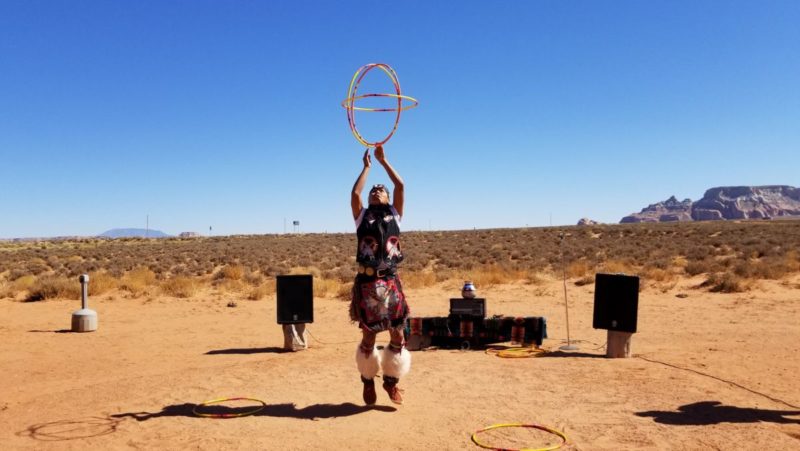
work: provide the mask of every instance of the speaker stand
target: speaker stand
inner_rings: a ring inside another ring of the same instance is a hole
[[[564,346],[559,347],[559,350],[565,350],[570,351],[579,350],[579,347],[568,343],[567,345],[562,345]]]
[[[607,339],[607,349],[606,358],[629,358],[631,354],[630,349],[632,333],[608,330]]]
[[[284,350],[291,351],[295,351],[308,349],[308,333],[305,329],[305,323],[300,323],[296,324],[283,324],[284,346]]]

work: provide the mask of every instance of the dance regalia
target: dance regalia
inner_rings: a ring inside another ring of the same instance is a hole
[[[358,273],[355,278],[350,309],[351,320],[359,322],[359,327],[375,332],[383,331],[392,328],[401,327],[409,314],[409,309],[404,296],[400,280],[397,274],[397,267],[403,259],[400,244],[400,230],[399,226],[400,216],[392,205],[371,205],[363,210],[356,221],[358,243],[356,257],[358,265]]]

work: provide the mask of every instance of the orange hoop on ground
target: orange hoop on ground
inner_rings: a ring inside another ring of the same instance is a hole
[[[396,73],[389,65],[382,63],[370,63],[358,69],[353,76],[349,85],[346,99],[342,102],[342,106],[346,109],[348,122],[352,133],[357,140],[366,147],[376,147],[385,143],[391,138],[397,129],[402,111],[416,107],[419,103],[416,99],[402,95],[398,78]],[[355,111],[382,112],[396,112],[395,120],[391,132],[381,141],[370,142],[366,141],[358,131],[355,120]],[[361,81],[368,72],[376,67],[382,70],[391,80],[395,89],[395,94],[371,94],[357,95],[359,85]],[[355,106],[355,101],[368,97],[389,97],[397,99],[397,108],[364,108]],[[403,100],[408,100],[413,104],[403,107]]]

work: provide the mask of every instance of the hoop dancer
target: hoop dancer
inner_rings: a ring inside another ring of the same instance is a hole
[[[400,224],[404,206],[404,182],[387,160],[382,145],[377,145],[374,153],[376,160],[383,166],[394,185],[393,202],[389,204],[389,192],[384,185],[374,185],[369,191],[368,206],[364,208],[361,197],[371,166],[371,159],[369,147],[364,154],[362,170],[353,187],[351,195],[351,206],[355,224],[358,243],[356,257],[358,272],[355,278],[350,309],[350,319],[358,323],[363,335],[361,343],[356,351],[356,361],[363,385],[363,400],[368,405],[374,405],[377,399],[373,378],[382,370],[383,386],[393,403],[402,404],[403,400],[398,385],[399,379],[409,372],[411,364],[411,355],[404,345],[404,330],[409,310],[396,269],[403,259],[400,244]],[[383,331],[390,331],[390,343],[380,354],[375,347],[376,334]]]

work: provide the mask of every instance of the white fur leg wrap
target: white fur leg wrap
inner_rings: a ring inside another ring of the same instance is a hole
[[[373,347],[371,355],[365,355],[360,346],[358,346],[356,350],[356,361],[359,372],[365,379],[371,379],[375,377],[380,369],[381,357],[377,349]]]
[[[410,371],[411,361],[411,354],[404,346],[400,352],[393,352],[388,346],[383,349],[382,358],[382,367],[383,375],[400,379]]]

